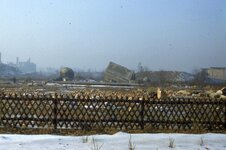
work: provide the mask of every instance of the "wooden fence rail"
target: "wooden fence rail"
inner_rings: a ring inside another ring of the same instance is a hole
[[[132,100],[117,98],[106,98],[94,97],[90,98],[78,97],[76,98],[68,96],[36,96],[8,95],[0,94],[0,128],[6,128],[8,127],[13,128],[64,129],[93,129],[97,128],[130,129],[145,129],[160,130],[164,129],[169,130],[226,130],[226,101],[221,99],[205,99],[183,98],[170,98],[158,100],[157,99],[141,100]]]

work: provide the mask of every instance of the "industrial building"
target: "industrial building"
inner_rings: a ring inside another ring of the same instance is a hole
[[[8,65],[16,68],[23,73],[32,73],[36,72],[36,64],[32,62],[31,62],[30,58],[26,61],[22,62],[22,60],[20,63],[18,56],[16,59],[16,64],[11,62],[9,63],[8,64]]]
[[[221,80],[226,81],[226,68],[224,67],[209,67],[211,68],[206,68],[202,69],[205,73],[206,71],[206,73],[209,78]]]

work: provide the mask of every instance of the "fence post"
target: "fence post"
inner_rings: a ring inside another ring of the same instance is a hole
[[[224,111],[224,128],[226,131],[226,101],[224,99],[224,108],[225,106]]]
[[[142,131],[144,128],[144,96],[141,101],[141,125],[140,123],[141,127]]]
[[[0,98],[0,125],[2,122],[2,103],[3,95],[1,93]]]
[[[6,94],[5,93],[1,93],[0,96],[0,124],[3,125],[3,119],[5,114],[3,114],[3,110],[2,112],[4,105],[3,106],[3,101],[6,97]]]
[[[53,113],[54,113],[54,117],[53,122],[55,132],[57,128],[57,108],[58,100],[58,96],[56,93],[54,97],[52,97],[52,98],[54,106]]]

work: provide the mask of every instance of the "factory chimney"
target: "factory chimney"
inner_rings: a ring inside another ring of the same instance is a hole
[[[0,65],[2,63],[1,56],[1,51],[0,54]]]
[[[18,67],[19,63],[19,59],[20,58],[16,57],[16,64]]]

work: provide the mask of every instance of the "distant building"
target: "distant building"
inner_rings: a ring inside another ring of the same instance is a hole
[[[17,56],[16,63],[17,64],[15,64],[11,62],[7,64],[14,67],[15,67],[23,73],[32,73],[36,72],[36,64],[30,61],[30,57],[27,61],[23,62],[20,62],[18,57]]]
[[[130,70],[125,67],[112,62],[110,62],[106,70],[105,71],[104,76],[104,80],[105,82],[118,83],[130,83],[134,82],[135,76],[134,72]]]
[[[209,67],[211,68],[207,68],[201,69],[206,72],[209,78],[221,80],[226,81],[226,68],[224,67]]]
[[[6,66],[8,66],[8,68],[13,67],[14,67],[17,72],[24,73],[32,73],[36,72],[36,64],[32,62],[31,63],[30,57],[27,61],[23,62],[19,62],[19,58],[17,56],[16,60],[16,64],[12,62],[8,62]],[[3,67],[5,65],[3,62],[2,64],[1,53],[0,51],[0,65],[1,63]]]
[[[19,70],[24,73],[32,73],[36,72],[36,64],[31,62],[29,58],[26,62],[19,62],[19,60],[17,65]]]

